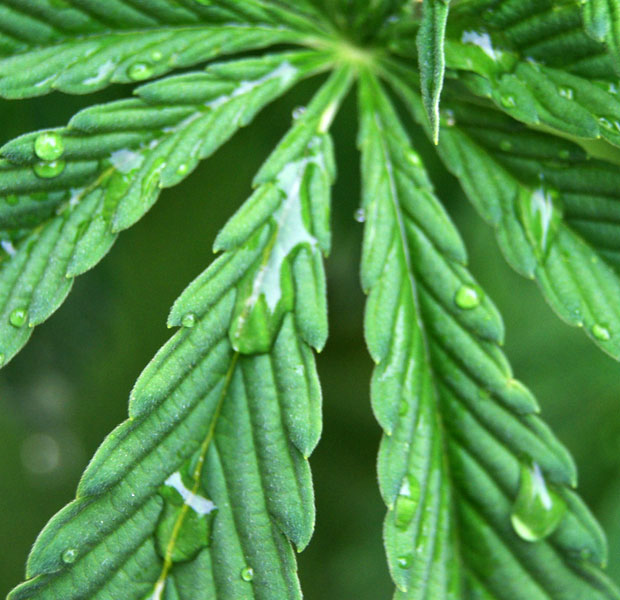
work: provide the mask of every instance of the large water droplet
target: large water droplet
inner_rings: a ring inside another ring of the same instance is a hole
[[[9,317],[9,321],[11,325],[17,328],[23,327],[26,323],[28,319],[28,313],[26,309],[20,308],[16,308],[11,312]]]
[[[61,159],[48,162],[44,162],[36,163],[33,167],[34,172],[38,177],[46,179],[57,177],[59,175],[64,171],[66,164],[64,160]]]
[[[130,66],[127,72],[129,78],[135,81],[139,81],[144,80],[149,78],[153,75],[154,71],[153,66],[146,62],[137,62]]]
[[[406,529],[411,522],[415,514],[417,502],[408,495],[400,494],[397,498],[394,509],[395,517],[395,524],[398,529]]]
[[[61,135],[52,131],[42,133],[35,139],[34,146],[35,153],[42,161],[54,161],[62,155],[64,151],[64,141]]]
[[[592,334],[597,340],[602,341],[608,341],[612,338],[609,329],[600,324],[595,324],[592,328]]]
[[[72,564],[77,559],[78,553],[76,549],[72,548],[70,548],[65,551],[62,555],[62,561],[66,564]]]
[[[197,322],[197,318],[195,314],[190,312],[183,316],[182,321],[182,325],[187,328],[193,328]]]
[[[460,309],[467,310],[473,309],[479,306],[482,300],[480,292],[474,287],[467,285],[462,285],[457,291],[454,298],[454,302]]]
[[[549,535],[557,528],[565,513],[566,509],[565,501],[551,488],[547,485],[539,465],[535,463],[523,465],[521,469],[521,479],[518,494],[514,504],[511,516],[511,521],[514,529],[519,536],[526,541],[533,542],[543,539]]]
[[[529,238],[539,253],[545,256],[556,234],[561,214],[558,204],[559,198],[559,192],[545,187],[541,187],[529,193],[524,192],[521,197],[520,202],[522,220]]]
[[[241,577],[243,581],[250,582],[254,579],[254,571],[252,567],[246,566],[248,567],[243,568],[241,572]]]

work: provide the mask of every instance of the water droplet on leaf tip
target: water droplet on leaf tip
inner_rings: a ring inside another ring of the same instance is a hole
[[[521,470],[519,489],[511,514],[511,523],[516,533],[524,540],[530,542],[535,542],[545,538],[555,531],[562,519],[566,511],[566,504],[556,491],[547,485],[542,472],[538,464],[534,463],[522,465]]]
[[[197,318],[195,314],[190,312],[183,316],[182,321],[182,325],[187,328],[193,328],[197,322]]]
[[[612,338],[609,329],[599,324],[595,324],[592,328],[592,334],[597,340],[602,341],[608,341]]]
[[[34,143],[34,150],[37,157],[44,161],[54,161],[62,155],[64,151],[64,141],[61,135],[56,132],[48,131],[37,136]]]
[[[363,208],[359,208],[359,209],[355,211],[354,216],[355,221],[359,223],[364,223],[365,221],[365,211]]]
[[[137,62],[130,66],[127,73],[129,78],[135,81],[139,81],[144,80],[149,78],[153,75],[154,71],[153,67],[149,63],[145,62]]]
[[[75,561],[77,557],[77,550],[72,548],[70,548],[65,551],[62,555],[62,561],[67,564],[72,564],[70,563],[76,562]]]
[[[462,285],[457,291],[454,298],[454,301],[458,308],[465,310],[470,310],[479,306],[481,302],[481,295],[474,287],[467,285]]]
[[[241,573],[241,577],[244,581],[249,582],[251,582],[254,578],[254,571],[252,567],[246,567],[242,569]]]
[[[11,312],[9,317],[9,321],[11,325],[17,328],[23,327],[26,323],[28,319],[28,313],[26,309],[20,308],[16,308]]]
[[[66,164],[64,160],[61,159],[48,162],[44,162],[36,163],[33,167],[34,173],[40,178],[48,179],[56,177],[64,171]]]

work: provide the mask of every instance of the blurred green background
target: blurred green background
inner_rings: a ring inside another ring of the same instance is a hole
[[[249,194],[252,175],[289,125],[292,108],[307,102],[318,81],[307,82],[267,109],[183,184],[164,193],[149,215],[123,235],[99,267],[77,280],[67,303],[45,324],[37,329],[27,347],[0,374],[0,537],[4,547],[0,563],[0,594],[20,581],[29,547],[45,522],[73,496],[80,473],[97,446],[114,426],[126,418],[128,391],[144,366],[171,333],[165,327],[167,312],[176,296],[212,261],[211,244],[219,228]],[[381,434],[369,408],[368,385],[372,366],[364,347],[362,332],[363,299],[358,282],[358,264],[362,226],[353,220],[359,197],[359,171],[355,139],[355,97],[351,93],[334,127],[340,171],[333,199],[334,250],[328,262],[331,337],[318,362],[323,384],[325,424],[323,439],[312,458],[318,510],[317,530],[309,549],[300,556],[301,583],[309,600],[322,598],[372,600],[390,597],[391,589],[381,546],[381,526],[385,511],[376,488],[375,457]],[[505,263],[490,232],[464,198],[454,179],[439,165],[423,135],[415,129],[415,142],[426,158],[439,193],[462,232],[470,252],[471,269],[503,313],[507,329],[506,350],[517,376],[536,392],[547,421],[577,459],[581,493],[602,522],[610,539],[610,573],[620,583],[620,367],[590,344],[582,333],[564,326],[552,313],[533,284],[516,276]],[[0,143],[29,130],[62,125],[81,107],[127,95],[128,88],[117,87],[82,99],[58,95],[20,102],[0,102]]]

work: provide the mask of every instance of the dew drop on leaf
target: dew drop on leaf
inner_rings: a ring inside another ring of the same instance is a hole
[[[511,518],[512,525],[515,531],[522,539],[531,542],[542,540],[549,535],[557,528],[565,513],[566,509],[565,501],[551,488],[547,484],[538,463],[529,464],[524,464],[521,468],[521,479],[518,494],[512,509]]]
[[[573,88],[566,86],[560,86],[558,89],[559,95],[566,99],[571,100],[574,98],[574,92]]]
[[[365,214],[365,210],[362,208],[360,208],[355,211],[354,216],[355,221],[359,223],[364,223],[366,218]]]
[[[248,567],[243,568],[241,572],[241,577],[243,581],[250,582],[254,579],[254,572],[253,568],[248,566]]]
[[[516,101],[514,97],[512,96],[502,96],[500,101],[502,105],[506,108],[512,108],[516,106]]]
[[[187,174],[189,170],[189,166],[187,164],[183,163],[178,166],[176,170],[176,174],[180,176],[183,176]]]
[[[457,291],[454,298],[454,301],[457,307],[464,310],[470,310],[479,306],[481,302],[481,293],[477,291],[474,287],[467,285],[462,285]]]
[[[182,325],[187,328],[193,328],[197,322],[197,318],[195,314],[190,312],[183,316],[182,321]]]
[[[54,161],[62,155],[64,151],[64,141],[61,135],[55,132],[51,131],[42,133],[35,139],[34,146],[34,150],[37,157],[44,161]]]
[[[161,60],[163,57],[163,56],[162,52],[158,50],[155,50],[151,52],[150,56],[152,60],[156,62]]]
[[[397,498],[394,509],[395,515],[395,523],[397,528],[402,529],[406,529],[413,519],[416,509],[416,501],[412,498],[401,493]]]
[[[542,186],[530,192],[524,192],[521,197],[520,207],[522,220],[529,238],[540,255],[545,255],[549,249],[557,231],[561,213],[558,205],[559,193],[555,190]]]
[[[296,120],[302,117],[306,111],[306,107],[300,106],[295,108],[292,112],[292,117],[295,121]]]
[[[134,81],[139,81],[144,80],[149,78],[153,75],[154,71],[153,66],[146,62],[137,62],[130,66],[127,73],[129,78]]]
[[[55,160],[48,162],[42,162],[38,163],[33,166],[34,173],[40,178],[48,179],[56,177],[64,171],[66,164],[64,160]]]
[[[605,327],[599,324],[595,324],[592,328],[592,334],[597,340],[602,341],[609,341],[611,338],[611,334],[609,330]]]
[[[17,328],[23,327],[26,323],[28,318],[28,313],[26,309],[20,308],[16,308],[11,312],[9,317],[9,321],[11,325]]]
[[[413,558],[411,554],[406,554],[398,557],[397,562],[399,567],[405,569],[410,567],[412,563]]]
[[[72,548],[70,548],[65,551],[62,555],[62,561],[66,564],[72,564],[76,559],[78,554],[76,549]]]

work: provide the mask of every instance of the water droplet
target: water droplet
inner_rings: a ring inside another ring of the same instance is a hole
[[[154,71],[153,66],[146,62],[137,62],[130,66],[127,73],[129,78],[135,81],[139,81],[147,79],[152,76]]]
[[[521,217],[528,236],[541,256],[546,254],[554,238],[561,215],[558,205],[559,195],[557,191],[542,186],[531,192],[524,191],[520,199]]]
[[[501,150],[506,152],[511,150],[512,148],[512,144],[510,141],[506,140],[502,140],[500,143],[500,148]]]
[[[19,200],[19,198],[16,194],[11,194],[6,197],[5,200],[6,203],[13,206],[17,204]]]
[[[296,120],[300,118],[305,114],[306,110],[306,108],[302,106],[300,106],[295,108],[292,112],[292,117],[295,121]]]
[[[511,516],[511,522],[514,529],[519,536],[526,541],[533,542],[541,540],[548,536],[556,529],[563,517],[566,510],[565,501],[552,489],[548,487],[538,463],[523,465],[521,469],[521,480],[518,494],[514,504]]]
[[[66,165],[65,161],[61,159],[62,160],[56,160],[49,162],[44,162],[36,163],[33,167],[34,172],[38,177],[46,179],[57,177],[59,175],[64,171]]]
[[[78,555],[77,549],[71,548],[65,551],[62,555],[62,561],[67,564],[71,564],[71,563],[75,562],[76,559]]]
[[[190,312],[183,316],[182,321],[183,328],[184,327],[189,328],[193,328],[197,322],[197,318],[195,314]]]
[[[35,153],[42,161],[54,161],[62,155],[64,151],[64,141],[61,135],[52,131],[42,133],[35,139],[34,146]]]
[[[444,113],[444,117],[443,121],[445,125],[449,127],[453,127],[456,123],[456,119],[453,111],[448,109]]]
[[[364,223],[366,218],[365,214],[365,210],[362,208],[360,208],[355,211],[354,216],[355,221],[359,223]]]
[[[394,509],[395,517],[395,524],[398,529],[406,529],[413,519],[416,509],[416,501],[408,495],[399,494],[396,501]]]
[[[592,328],[592,334],[597,340],[602,341],[608,341],[612,338],[609,329],[599,324],[595,324]]]
[[[163,57],[163,55],[161,51],[157,50],[153,50],[150,55],[151,59],[156,62],[161,60]]]
[[[176,170],[176,174],[180,176],[183,176],[187,174],[189,170],[189,166],[187,164],[183,163],[178,166]]]
[[[410,567],[412,563],[413,559],[412,555],[410,554],[405,554],[407,555],[402,555],[398,557],[397,562],[399,567],[405,569]]]
[[[560,86],[558,89],[559,95],[569,100],[573,100],[574,96],[574,91],[571,87],[565,86]]]
[[[510,96],[502,96],[500,100],[501,104],[506,108],[514,108],[516,105],[516,101],[514,97],[509,95]]]
[[[241,572],[241,577],[244,581],[249,582],[251,582],[254,578],[254,572],[253,568],[248,566],[248,567],[243,568]]]
[[[462,285],[457,291],[454,298],[455,303],[460,309],[467,310],[474,309],[480,305],[482,299],[481,294],[476,288],[468,285]]]
[[[422,162],[420,156],[415,152],[409,150],[406,154],[406,157],[409,162],[416,167],[421,166]]]
[[[600,117],[598,120],[599,124],[606,129],[611,130],[614,128],[612,121],[605,117]]]
[[[9,317],[9,321],[11,325],[17,328],[23,327],[26,323],[28,319],[28,313],[26,309],[20,308],[16,308],[11,312]]]

